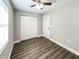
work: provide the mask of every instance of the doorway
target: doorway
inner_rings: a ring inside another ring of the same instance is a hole
[[[44,15],[46,16],[43,16],[43,35],[48,36],[49,37],[50,25],[50,19],[48,15]]]

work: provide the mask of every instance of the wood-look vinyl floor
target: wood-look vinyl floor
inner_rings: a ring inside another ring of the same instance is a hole
[[[44,37],[36,37],[38,38],[34,38],[27,40],[23,41],[14,45],[13,50],[11,56],[11,58],[9,59],[79,59],[79,56],[76,56],[76,55],[61,47],[55,43],[50,41],[50,40]]]

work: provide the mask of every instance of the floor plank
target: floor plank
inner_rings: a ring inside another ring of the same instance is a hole
[[[50,40],[44,37],[35,37],[37,38],[28,39],[30,40],[25,40],[21,42],[14,45],[13,50],[11,56],[11,58],[9,59],[79,59],[79,56],[76,55],[63,48],[55,43],[50,41]]]

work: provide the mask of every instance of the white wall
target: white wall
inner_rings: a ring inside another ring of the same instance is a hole
[[[42,33],[42,20],[41,15],[36,14],[32,13],[25,12],[21,11],[15,11],[15,20],[14,24],[15,22],[14,28],[15,26],[15,42],[20,40],[20,16],[24,16],[22,15],[27,16],[33,16],[38,18],[38,35],[41,35]]]
[[[9,26],[9,43],[8,44],[0,56],[0,59],[9,59],[11,51],[13,46],[14,34],[14,27],[13,29],[14,25],[13,14],[13,8],[12,8],[10,3],[9,0],[2,0],[5,2],[9,9],[9,21],[10,25]]]
[[[50,12],[45,14],[46,16],[46,14],[50,16],[50,28],[51,26],[50,31],[50,37],[54,39],[52,40],[54,40],[62,44],[63,45],[68,47],[78,52],[79,52],[79,0],[73,0],[73,1],[65,5],[55,9]]]

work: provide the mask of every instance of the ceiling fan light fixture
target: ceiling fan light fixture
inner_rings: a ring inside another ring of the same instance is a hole
[[[43,4],[38,4],[37,3],[36,8],[41,9],[43,9],[44,5],[43,7]]]
[[[43,8],[45,6],[42,4],[40,4],[40,7]]]

